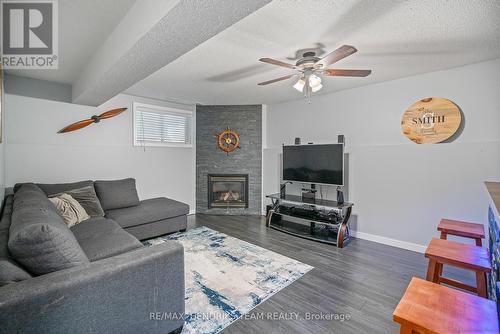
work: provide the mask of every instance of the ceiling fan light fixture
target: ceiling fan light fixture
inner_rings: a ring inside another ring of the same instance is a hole
[[[314,93],[322,89],[323,87],[323,86],[320,82],[320,84],[316,86],[311,88],[312,92]]]
[[[293,88],[302,93],[310,100],[311,94],[319,91],[323,88],[322,81],[322,77],[365,77],[371,74],[371,70],[345,69],[330,69],[329,66],[357,52],[356,48],[350,45],[343,45],[322,58],[317,57],[315,52],[304,52],[301,58],[297,60],[295,64],[291,64],[270,58],[264,58],[258,59],[262,62],[294,70],[294,73],[271,80],[258,83],[261,86],[271,84],[292,78],[300,77],[293,85]]]
[[[294,88],[300,92],[302,92],[305,84],[305,82],[303,78],[301,78],[293,85],[293,89]]]
[[[321,78],[318,76],[314,74],[311,74],[309,77],[309,84],[310,86],[313,90],[314,92],[314,88],[321,85]]]

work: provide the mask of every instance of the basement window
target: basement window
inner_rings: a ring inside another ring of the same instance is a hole
[[[153,105],[138,103],[134,103],[134,146],[158,146],[181,147],[192,147],[192,134],[193,112],[179,109],[169,108]]]

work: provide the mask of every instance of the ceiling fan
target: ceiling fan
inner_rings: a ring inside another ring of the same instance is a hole
[[[298,72],[264,82],[258,83],[258,85],[266,85],[280,81],[298,77],[298,81],[292,86],[299,91],[303,92],[305,97],[310,98],[311,93],[316,92],[323,88],[322,81],[322,76],[367,77],[371,72],[371,70],[332,69],[328,69],[327,67],[350,55],[358,51],[354,46],[344,45],[322,58],[317,57],[315,52],[305,52],[302,58],[297,61],[295,65],[270,58],[264,58],[258,59],[263,62],[295,70]]]

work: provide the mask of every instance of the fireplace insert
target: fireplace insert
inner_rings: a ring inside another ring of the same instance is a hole
[[[208,174],[208,208],[248,208],[248,174]]]

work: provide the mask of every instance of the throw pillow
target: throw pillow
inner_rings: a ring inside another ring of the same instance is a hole
[[[56,207],[61,214],[67,226],[71,227],[81,222],[90,218],[90,217],[82,206],[71,196],[67,194],[61,194],[60,196],[49,198],[49,199]]]
[[[104,217],[104,212],[100,202],[97,196],[93,185],[87,186],[80,188],[70,190],[63,192],[69,195],[75,199],[85,210],[90,217]],[[63,193],[53,195],[55,196],[59,196]]]
[[[94,183],[95,189],[104,210],[110,210],[135,206],[140,204],[137,192],[135,179],[131,178],[108,181],[95,181]]]

